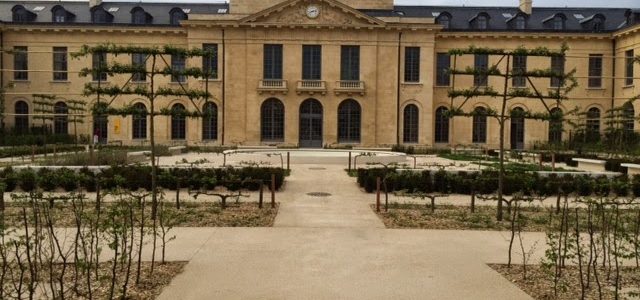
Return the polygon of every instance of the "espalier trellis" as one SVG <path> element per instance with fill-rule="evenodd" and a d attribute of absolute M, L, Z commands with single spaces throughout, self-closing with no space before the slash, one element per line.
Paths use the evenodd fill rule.
<path fill-rule="evenodd" d="M 49 94 L 32 94 L 34 106 L 34 111 L 33 120 L 42 120 L 42 133 L 46 135 L 47 131 L 44 131 L 47 125 L 46 121 L 54 121 L 57 116 L 65 116 L 70 117 L 67 122 L 73 124 L 76 145 L 78 143 L 77 124 L 80 123 L 80 124 L 84 123 L 86 108 L 86 102 L 81 100 L 65 100 L 66 107 L 67 111 L 66 114 L 57 114 L 54 107 L 56 102 L 62 100 L 57 98 L 57 96 Z"/>
<path fill-rule="evenodd" d="M 571 113 L 553 113 L 552 109 L 559 106 L 561 101 L 568 99 L 567 94 L 578 85 L 574 77 L 575 69 L 568 72 L 559 72 L 552 69 L 537 69 L 529 70 L 513 69 L 511 65 L 514 57 L 558 57 L 565 58 L 568 47 L 564 43 L 559 50 L 551 50 L 545 47 L 530 49 L 519 47 L 513 50 L 485 48 L 473 46 L 461 49 L 453 49 L 448 52 L 453 58 L 453 67 L 448 71 L 452 76 L 452 86 L 448 93 L 450 100 L 450 106 L 448 117 L 462 116 L 469 117 L 481 115 L 496 119 L 499 125 L 500 132 L 499 157 L 499 184 L 497 193 L 498 201 L 497 220 L 503 220 L 503 193 L 505 168 L 504 167 L 505 130 L 506 122 L 512 118 L 519 118 L 549 121 L 552 126 L 560 126 L 566 115 Z M 486 55 L 490 57 L 498 57 L 497 62 L 485 68 L 468 67 L 464 69 L 457 69 L 457 58 L 466 55 Z M 507 103 L 515 99 L 539 100 L 545 108 L 544 112 L 519 111 L 507 112 Z M 501 106 L 499 110 L 487 107 L 484 112 L 463 110 L 465 106 L 470 100 L 483 97 L 501 99 Z M 485 76 L 487 81 L 487 86 L 476 85 L 472 88 L 456 89 L 456 75 L 471 76 Z M 557 78 L 560 83 L 557 88 L 544 93 L 536 86 L 531 78 Z M 524 78 L 529 87 L 509 88 L 509 82 L 514 78 Z M 501 88 L 495 88 L 489 85 L 489 80 L 492 76 L 503 80 Z M 550 130 L 561 130 L 561 128 L 550 128 Z M 455 101 L 461 97 L 463 101 Z"/>
<path fill-rule="evenodd" d="M 188 49 L 166 45 L 146 47 L 134 46 L 123 46 L 112 44 L 104 44 L 95 46 L 84 45 L 78 52 L 70 54 L 74 58 L 85 57 L 95 54 L 114 55 L 112 56 L 142 54 L 146 56 L 143 64 L 123 64 L 119 63 L 101 64 L 94 68 L 83 68 L 78 75 L 85 77 L 92 76 L 97 79 L 97 83 L 87 83 L 84 88 L 84 96 L 96 96 L 97 100 L 92 109 L 93 118 L 112 115 L 127 116 L 148 116 L 150 121 L 150 136 L 152 176 L 152 215 L 155 221 L 157 209 L 157 176 L 154 120 L 156 116 L 174 116 L 195 118 L 202 117 L 210 117 L 210 112 L 200 110 L 195 101 L 202 100 L 206 103 L 211 96 L 208 90 L 209 78 L 216 75 L 208 69 L 204 70 L 194 67 L 185 68 L 181 70 L 174 70 L 165 57 L 174 55 L 187 59 L 197 57 L 211 58 L 214 54 L 212 50 L 198 49 Z M 196 111 L 182 110 L 172 110 L 167 107 L 157 109 L 155 100 L 164 97 L 183 97 L 189 99 Z M 120 95 L 136 95 L 147 99 L 150 106 L 149 112 L 134 108 L 132 104 L 119 107 L 111 106 Z M 104 86 L 101 78 L 103 73 L 112 76 L 116 74 L 123 74 L 128 75 L 127 81 L 121 86 Z M 157 76 L 166 76 L 181 77 L 185 80 L 178 80 L 179 87 L 159 86 L 156 81 Z M 188 78 L 202 78 L 205 83 L 205 90 L 191 89 L 184 85 Z M 141 74 L 148 80 L 143 84 L 134 81 L 135 76 Z M 102 95 L 112 97 L 109 101 L 101 102 Z"/>

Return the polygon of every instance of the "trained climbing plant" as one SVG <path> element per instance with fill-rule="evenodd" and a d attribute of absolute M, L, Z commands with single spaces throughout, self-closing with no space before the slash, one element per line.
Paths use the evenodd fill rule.
<path fill-rule="evenodd" d="M 211 96 L 208 90 L 208 79 L 212 77 L 210 70 L 193 67 L 175 67 L 167 61 L 167 57 L 186 59 L 195 58 L 208 58 L 214 55 L 213 51 L 202 49 L 188 49 L 166 45 L 146 47 L 108 44 L 93 46 L 82 45 L 81 50 L 71 55 L 75 58 L 97 55 L 103 57 L 107 55 L 140 55 L 144 57 L 144 61 L 130 64 L 100 62 L 91 68 L 83 68 L 80 72 L 80 76 L 91 76 L 96 79 L 98 83 L 87 83 L 84 88 L 84 96 L 96 96 L 98 100 L 92 107 L 93 118 L 114 115 L 148 117 L 150 121 L 149 131 L 150 135 L 149 139 L 151 147 L 152 211 L 152 216 L 155 220 L 158 205 L 157 170 L 156 161 L 155 116 L 203 117 L 207 115 L 207 111 L 203 112 L 199 110 L 196 101 L 206 102 Z M 157 100 L 168 97 L 188 99 L 196 111 L 180 110 L 175 110 L 159 107 Z M 145 98 L 150 105 L 150 112 L 128 105 L 116 107 L 113 103 L 119 96 L 134 95 Z M 107 86 L 101 81 L 107 76 L 112 76 L 117 74 L 128 75 L 128 80 L 120 86 L 111 85 Z M 205 81 L 204 90 L 188 88 L 186 84 L 188 78 L 201 78 Z M 167 85 L 159 84 L 158 76 L 171 76 L 177 84 Z M 102 97 L 112 97 L 107 101 L 101 101 Z M 136 84 L 142 80 L 146 84 Z"/>
<path fill-rule="evenodd" d="M 563 100 L 567 100 L 569 92 L 577 86 L 577 82 L 574 77 L 575 69 L 567 72 L 559 68 L 540 69 L 528 70 L 520 65 L 514 68 L 513 63 L 516 59 L 522 61 L 529 57 L 547 57 L 564 63 L 568 47 L 564 44 L 559 50 L 553 50 L 543 47 L 532 49 L 521 47 L 512 50 L 485 48 L 472 46 L 462 49 L 453 49 L 448 52 L 453 58 L 453 66 L 448 72 L 453 75 L 452 86 L 448 93 L 450 100 L 450 108 L 447 114 L 449 118 L 459 116 L 472 117 L 476 116 L 490 117 L 496 120 L 499 125 L 499 182 L 497 192 L 498 201 L 497 220 L 503 220 L 502 204 L 505 176 L 504 158 L 505 148 L 505 127 L 508 121 L 515 118 L 548 121 L 554 126 L 560 126 L 560 128 L 553 128 L 549 130 L 561 130 L 562 123 L 568 113 L 563 113 L 559 110 L 555 110 Z M 517 110 L 508 111 L 508 104 L 517 101 L 539 101 L 545 109 L 540 112 Z M 479 64 L 475 67 L 457 68 L 457 62 L 459 57 L 471 55 L 485 57 L 487 65 Z M 482 101 L 488 99 L 500 101 L 500 109 L 487 108 L 482 109 L 466 110 L 471 101 Z M 544 93 L 535 84 L 533 79 L 548 78 L 554 82 L 554 89 Z M 474 88 L 456 88 L 456 76 L 473 76 Z M 497 78 L 494 82 L 499 82 L 499 87 L 489 86 L 490 78 Z M 495 58 L 495 63 L 489 66 L 489 57 Z M 513 88 L 508 84 L 513 80 Z"/>

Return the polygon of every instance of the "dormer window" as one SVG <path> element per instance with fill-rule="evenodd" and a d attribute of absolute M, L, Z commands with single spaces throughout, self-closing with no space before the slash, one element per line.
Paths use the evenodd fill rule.
<path fill-rule="evenodd" d="M 112 23 L 113 19 L 113 15 L 108 12 L 103 8 L 99 6 L 95 7 L 93 7 L 91 13 L 92 22 L 95 23 Z"/>
<path fill-rule="evenodd" d="M 52 8 L 52 22 L 57 23 L 62 23 L 73 22 L 75 17 L 75 15 L 69 12 L 63 7 L 59 5 L 57 5 Z"/>
<path fill-rule="evenodd" d="M 152 16 L 146 12 L 145 12 L 143 8 L 139 7 L 135 7 L 135 8 L 131 10 L 132 18 L 132 24 L 151 24 L 152 22 Z"/>
<path fill-rule="evenodd" d="M 631 9 L 627 10 L 625 14 L 626 18 L 626 25 L 632 25 L 638 23 L 639 20 L 640 22 L 640 10 L 636 9 L 632 10 Z"/>
<path fill-rule="evenodd" d="M 476 29 L 482 30 L 486 30 L 488 27 L 488 17 L 485 15 L 479 15 L 476 19 Z"/>
<path fill-rule="evenodd" d="M 449 13 L 443 12 L 444 13 L 440 13 L 436 19 L 436 23 L 443 26 L 443 29 L 448 29 L 450 28 L 451 16 Z"/>
<path fill-rule="evenodd" d="M 469 24 L 472 29 L 481 30 L 485 30 L 489 28 L 489 24 L 490 18 L 488 14 L 483 12 L 481 12 L 469 20 Z"/>
<path fill-rule="evenodd" d="M 187 15 L 182 9 L 178 8 L 173 8 L 170 12 L 170 24 L 173 25 L 180 25 L 180 22 L 187 19 Z"/>
<path fill-rule="evenodd" d="M 603 18 L 597 17 L 595 18 L 593 18 L 593 31 L 598 32 L 600 32 L 604 30 L 604 22 Z"/>
<path fill-rule="evenodd" d="M 28 11 L 24 6 L 20 5 L 17 5 L 12 8 L 12 21 L 15 22 L 22 23 L 31 22 L 35 20 L 36 16 L 37 15 L 32 12 Z"/>
<path fill-rule="evenodd" d="M 559 14 L 558 14 L 554 16 L 553 21 L 553 29 L 556 30 L 564 30 L 565 28 L 565 19 L 563 15 Z"/>
<path fill-rule="evenodd" d="M 519 30 L 523 30 L 526 29 L 526 20 L 525 16 L 521 15 L 517 15 L 514 22 L 515 26 L 515 29 Z"/>

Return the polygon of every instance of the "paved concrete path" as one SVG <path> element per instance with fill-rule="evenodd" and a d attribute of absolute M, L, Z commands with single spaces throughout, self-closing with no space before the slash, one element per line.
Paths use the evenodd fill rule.
<path fill-rule="evenodd" d="M 161 293 L 160 299 L 413 299 L 529 299 L 531 298 L 485 264 L 490 263 L 505 263 L 508 233 L 479 231 L 402 230 L 384 229 L 383 224 L 368 206 L 373 202 L 373 195 L 364 197 L 355 184 L 338 165 L 319 166 L 297 165 L 287 180 L 284 191 L 278 194 L 280 210 L 273 228 L 217 228 L 197 229 L 177 228 L 174 232 L 178 237 L 169 248 L 168 259 L 186 259 L 190 261 L 183 272 Z M 530 233 L 525 235 L 525 242 L 530 245 L 537 241 L 545 241 L 542 233 Z M 333 195 L 329 197 L 310 197 L 307 192 L 325 192 Z"/>
<path fill-rule="evenodd" d="M 280 208 L 274 224 L 275 227 L 330 227 L 353 228 L 384 228 L 384 224 L 371 210 L 369 206 L 371 202 L 363 194 L 355 184 L 354 180 L 349 178 L 341 166 L 333 165 L 298 165 L 292 172 L 291 176 L 287 178 L 284 192 L 278 194 L 280 204 Z M 312 196 L 307 193 L 328 193 L 330 196 Z"/>

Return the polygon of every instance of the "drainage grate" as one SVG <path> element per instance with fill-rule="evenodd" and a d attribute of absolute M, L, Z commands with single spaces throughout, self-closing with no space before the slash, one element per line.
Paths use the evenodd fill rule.
<path fill-rule="evenodd" d="M 312 193 L 307 193 L 308 196 L 317 197 L 328 197 L 332 195 L 330 193 L 322 192 L 310 192 Z"/>
<path fill-rule="evenodd" d="M 326 168 L 318 167 L 313 167 L 309 168 L 309 170 L 326 170 Z"/>

